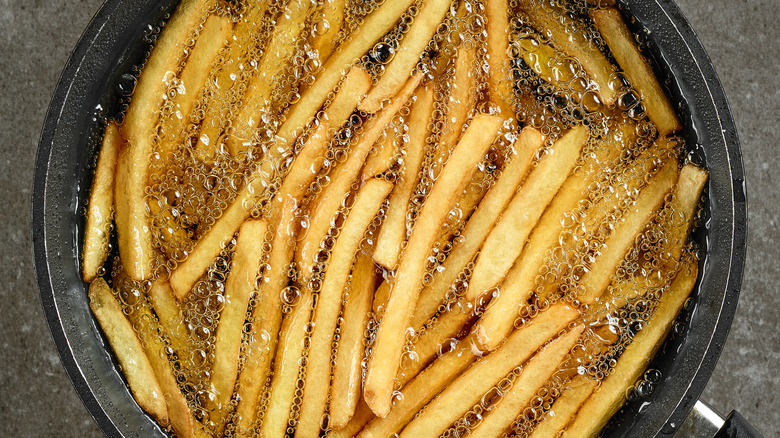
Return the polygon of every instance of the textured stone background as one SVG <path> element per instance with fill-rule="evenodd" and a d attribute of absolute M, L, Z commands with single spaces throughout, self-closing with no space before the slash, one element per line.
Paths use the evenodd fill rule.
<path fill-rule="evenodd" d="M 101 4 L 100 0 L 0 0 L 0 139 L 4 156 L 0 158 L 0 223 L 5 225 L 0 235 L 0 367 L 0 436 L 56 436 L 69 437 L 100 436 L 99 430 L 79 400 L 63 369 L 43 317 L 34 277 L 30 244 L 30 203 L 34 158 L 44 115 L 59 74 L 79 36 Z M 777 365 L 780 360 L 780 264 L 780 235 L 778 228 L 780 162 L 777 147 L 780 97 L 777 84 L 780 76 L 780 17 L 777 0 L 678 0 L 678 4 L 691 22 L 716 66 L 730 103 L 740 133 L 749 194 L 749 247 L 742 296 L 728 342 L 702 398 L 724 413 L 737 408 L 768 438 L 780 434 L 780 407 Z"/>

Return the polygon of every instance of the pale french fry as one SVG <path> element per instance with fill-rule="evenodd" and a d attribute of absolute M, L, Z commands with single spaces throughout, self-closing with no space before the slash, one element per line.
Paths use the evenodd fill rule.
<path fill-rule="evenodd" d="M 355 438 L 358 434 L 371 419 L 375 418 L 372 411 L 365 402 L 363 398 L 361 397 L 357 406 L 355 413 L 349 423 L 344 428 L 332 431 L 328 436 L 332 438 Z"/>
<path fill-rule="evenodd" d="M 153 131 L 160 117 L 160 111 L 170 80 L 177 73 L 185 47 L 193 32 L 214 0 L 185 0 L 177 8 L 161 34 L 140 75 L 122 126 L 122 135 L 127 141 L 126 146 L 120 149 L 117 164 L 114 194 L 116 213 L 115 217 L 118 245 L 124 268 L 132 279 L 139 281 L 145 280 L 153 274 L 151 265 L 155 252 L 152 244 L 151 227 L 146 211 L 145 192 L 148 180 L 150 158 L 154 148 Z"/>
<path fill-rule="evenodd" d="M 419 61 L 422 54 L 449 10 L 452 0 L 430 0 L 423 3 L 405 35 L 401 39 L 399 46 L 396 50 L 391 61 L 385 65 L 384 71 L 379 80 L 359 106 L 361 110 L 371 113 L 379 111 L 382 107 L 383 102 L 395 96 L 402 88 L 409 77 L 410 73 Z"/>
<path fill-rule="evenodd" d="M 543 139 L 541 133 L 534 128 L 528 127 L 521 131 L 514 145 L 515 153 L 502 173 L 502 175 L 489 190 L 474 213 L 469 219 L 461 233 L 462 237 L 442 265 L 443 270 L 434 276 L 433 282 L 422 291 L 413 315 L 411 326 L 418 329 L 435 313 L 451 286 L 457 279 L 463 269 L 475 256 L 504 209 L 518 190 L 520 190 L 533 161 L 534 156 L 542 144 Z"/>
<path fill-rule="evenodd" d="M 330 427 L 337 430 L 345 428 L 355 413 L 356 408 L 361 397 L 362 373 L 362 363 L 365 347 L 364 342 L 366 329 L 368 324 L 376 281 L 376 268 L 369 251 L 359 253 L 352 269 L 343 310 L 343 315 L 340 327 L 340 339 L 334 369 L 329 412 L 330 418 Z"/>
<path fill-rule="evenodd" d="M 527 177 L 522 188 L 513 198 L 503 211 L 501 217 L 494 226 L 485 240 L 475 265 L 465 296 L 467 301 L 472 301 L 483 295 L 490 289 L 500 283 L 521 253 L 529 235 L 544 211 L 574 167 L 589 136 L 588 128 L 579 124 L 566 133 L 554 144 L 552 154 L 545 155 Z"/>
<path fill-rule="evenodd" d="M 392 166 L 398 147 L 399 137 L 395 123 L 391 123 L 377 141 L 372 152 L 366 159 L 361 175 L 361 180 L 365 181 L 377 176 L 386 171 Z"/>
<path fill-rule="evenodd" d="M 181 311 L 181 305 L 173 294 L 169 284 L 158 280 L 152 283 L 149 289 L 148 295 L 153 308 L 158 317 L 160 325 L 170 339 L 171 345 L 179 354 L 187 350 L 187 338 L 188 334 L 184 323 Z"/>
<path fill-rule="evenodd" d="M 651 219 L 677 181 L 679 172 L 677 168 L 678 164 L 676 160 L 670 160 L 653 178 L 642 191 L 634 204 L 624 216 L 621 222 L 605 242 L 604 248 L 586 272 L 581 280 L 582 291 L 577 297 L 582 303 L 591 304 L 602 294 L 609 284 L 616 269 L 642 230 Z"/>
<path fill-rule="evenodd" d="M 316 6 L 316 2 L 308 0 L 290 0 L 287 4 L 286 9 L 280 14 L 269 41 L 259 62 L 257 69 L 247 85 L 247 90 L 242 101 L 238 116 L 232 121 L 233 129 L 232 135 L 228 136 L 227 141 L 228 151 L 234 156 L 241 154 L 251 145 L 250 141 L 266 109 L 269 105 L 274 83 L 292 58 L 298 40 L 305 37 L 305 23 Z"/>
<path fill-rule="evenodd" d="M 220 315 L 214 342 L 214 360 L 211 373 L 211 383 L 215 391 L 217 410 L 210 419 L 217 424 L 221 424 L 221 418 L 227 413 L 228 407 L 234 388 L 238 372 L 242 335 L 250 298 L 254 291 L 264 250 L 264 241 L 268 224 L 265 219 L 244 221 L 240 229 L 236 243 L 231 270 L 225 285 L 225 303 Z"/>
<path fill-rule="evenodd" d="M 709 176 L 707 171 L 693 164 L 689 163 L 682 167 L 671 204 L 671 210 L 679 216 L 668 224 L 669 243 L 673 248 L 670 252 L 669 260 L 675 261 L 680 259 L 684 245 L 697 213 L 697 208 Z"/>
<path fill-rule="evenodd" d="M 345 13 L 347 2 L 346 0 L 324 0 L 321 6 L 322 18 L 315 26 L 315 35 L 312 46 L 318 51 L 320 62 L 325 62 L 336 48 L 339 41 L 338 36 L 342 29 L 345 17 Z"/>
<path fill-rule="evenodd" d="M 571 18 L 562 10 L 545 2 L 533 2 L 529 0 L 520 0 L 519 5 L 527 14 L 531 25 L 539 31 L 550 37 L 554 45 L 563 52 L 579 61 L 582 67 L 597 86 L 602 101 L 608 105 L 614 104 L 617 98 L 617 84 L 614 77 L 615 68 L 591 41 L 586 36 L 586 30 L 583 24 Z"/>
<path fill-rule="evenodd" d="M 658 129 L 659 135 L 663 136 L 671 134 L 679 130 L 681 125 L 669 100 L 657 79 L 649 62 L 642 56 L 632 33 L 627 27 L 618 10 L 614 8 L 606 8 L 593 11 L 591 17 L 608 46 L 612 54 L 624 72 L 629 82 L 637 92 L 648 116 Z"/>
<path fill-rule="evenodd" d="M 91 282 L 97 277 L 98 273 L 108 257 L 111 229 L 114 206 L 114 177 L 117 161 L 117 154 L 123 142 L 118 125 L 111 120 L 106 125 L 91 188 L 86 220 L 82 261 L 82 277 L 85 282 Z"/>
<path fill-rule="evenodd" d="M 333 338 L 336 329 L 344 291 L 354 259 L 368 227 L 377 214 L 384 200 L 392 189 L 392 183 L 379 179 L 372 179 L 359 190 L 354 204 L 350 210 L 331 252 L 325 272 L 314 315 L 314 328 L 312 336 L 308 370 L 320 372 L 330 369 Z M 296 433 L 302 436 L 317 436 L 323 423 L 322 419 L 327 406 L 330 381 L 308 373 L 305 385 L 298 426 Z"/>
<path fill-rule="evenodd" d="M 584 438 L 597 436 L 609 419 L 625 403 L 627 391 L 638 379 L 645 370 L 671 329 L 677 316 L 690 294 L 696 282 L 698 271 L 698 263 L 694 258 L 684 266 L 668 289 L 662 296 L 656 310 L 646 325 L 634 338 L 619 358 L 617 364 L 609 375 L 583 404 L 572 422 L 567 425 L 563 437 L 571 437 Z"/>
<path fill-rule="evenodd" d="M 466 186 L 480 161 L 497 136 L 501 121 L 499 117 L 481 114 L 476 116 L 456 147 L 422 207 L 408 243 L 401 257 L 383 317 L 379 324 L 373 351 L 369 364 L 364 385 L 364 398 L 377 416 L 384 417 L 389 414 L 393 382 L 398 369 L 405 337 L 405 333 L 421 289 L 426 267 L 426 259 L 429 255 L 437 233 L 458 196 Z"/>
<path fill-rule="evenodd" d="M 509 7 L 508 0 L 486 0 L 484 5 L 487 22 L 487 60 L 489 68 L 488 84 L 491 102 L 496 104 L 504 117 L 509 117 L 514 115 L 512 103 L 512 98 L 514 94 L 512 80 L 512 74 L 509 53 L 509 21 L 508 17 Z"/>
<path fill-rule="evenodd" d="M 553 331 L 552 336 L 546 337 L 538 343 L 534 343 L 535 348 L 529 348 L 527 337 L 518 335 L 522 331 L 518 331 L 509 337 L 502 347 L 479 360 L 441 392 L 438 397 L 429 403 L 424 411 L 408 424 L 399 437 L 438 436 L 474 405 L 495 385 L 515 368 L 521 365 L 546 341 L 558 333 Z M 566 319 L 570 322 L 577 318 L 578 312 L 563 305 L 559 305 L 546 311 L 559 313 L 554 324 L 558 327 L 559 319 Z M 583 326 L 577 326 L 559 337 L 555 342 L 572 345 L 583 331 Z M 550 335 L 547 330 L 544 335 Z"/>
<path fill-rule="evenodd" d="M 251 327 L 246 337 L 247 341 L 245 348 L 244 365 L 239 371 L 238 380 L 236 417 L 237 433 L 241 436 L 251 436 L 251 427 L 256 417 L 260 394 L 270 373 L 282 322 L 281 300 L 280 296 L 289 279 L 289 267 L 293 259 L 294 247 L 296 200 L 289 197 L 281 207 L 266 267 L 254 298 L 256 303 L 252 311 L 252 320 Z"/>
<path fill-rule="evenodd" d="M 312 314 L 313 296 L 310 290 L 303 290 L 303 295 L 291 314 L 286 316 L 282 324 L 276 356 L 274 363 L 274 372 L 270 390 L 269 399 L 260 429 L 260 436 L 269 437 L 285 437 L 291 413 L 296 397 L 296 390 L 301 365 L 305 363 L 307 328 L 310 324 Z"/>
<path fill-rule="evenodd" d="M 468 367 L 479 358 L 480 351 L 476 348 L 474 337 L 470 336 L 458 342 L 454 348 L 444 354 L 402 387 L 403 400 L 397 401 L 387 418 L 375 418 L 364 429 L 359 437 L 386 437 L 399 432 L 425 405 L 466 371 Z M 517 330 L 507 342 L 510 348 L 517 347 L 515 359 L 522 362 L 531 355 L 548 340 L 552 338 L 577 317 L 577 312 L 560 306 L 555 306 L 542 313 Z"/>
<path fill-rule="evenodd" d="M 522 373 L 516 377 L 509 391 L 503 394 L 498 403 L 490 409 L 476 428 L 471 431 L 471 437 L 482 438 L 500 436 L 522 412 L 523 408 L 527 405 L 543 385 L 555 372 L 577 341 L 579 336 L 574 336 L 575 330 L 573 332 L 560 337 L 545 347 L 527 362 L 523 366 Z"/>
<path fill-rule="evenodd" d="M 387 303 L 391 287 L 389 282 L 385 279 L 375 291 L 372 303 L 372 309 L 375 314 L 380 315 L 384 312 L 384 308 Z"/>
<path fill-rule="evenodd" d="M 310 225 L 296 252 L 296 259 L 304 276 L 308 275 L 314 263 L 315 254 L 330 227 L 330 218 L 334 217 L 337 211 L 359 173 L 371 148 L 387 125 L 407 102 L 422 79 L 422 74 L 417 74 L 408 81 L 404 88 L 382 112 L 369 121 L 358 141 L 350 150 L 348 159 L 334 170 L 334 174 L 330 182 L 318 196 L 310 207 Z"/>
<path fill-rule="evenodd" d="M 337 93 L 324 112 L 325 118 L 331 125 L 334 129 L 338 129 L 344 124 L 355 109 L 358 103 L 365 95 L 369 89 L 372 82 L 371 75 L 362 68 L 358 66 L 352 67 L 344 78 Z"/>
<path fill-rule="evenodd" d="M 164 163 L 169 163 L 174 151 L 184 143 L 184 130 L 195 107 L 202 90 L 205 86 L 218 54 L 226 44 L 232 30 L 232 23 L 227 19 L 218 15 L 211 15 L 205 22 L 202 29 L 181 73 L 175 88 L 176 93 L 173 98 L 172 104 L 173 106 L 172 113 L 162 120 L 160 131 L 160 160 Z"/>
<path fill-rule="evenodd" d="M 161 424 L 167 425 L 169 421 L 165 398 L 161 388 L 155 377 L 155 373 L 131 324 L 127 319 L 108 285 L 103 278 L 96 278 L 89 287 L 89 305 L 112 348 L 130 388 L 131 393 L 140 407 L 147 412 Z"/>
<path fill-rule="evenodd" d="M 397 264 L 402 245 L 406 238 L 406 215 L 409 208 L 409 201 L 415 189 L 425 153 L 426 139 L 429 133 L 429 123 L 434 109 L 434 91 L 432 86 L 422 86 L 417 89 L 415 100 L 410 114 L 409 127 L 409 140 L 404 146 L 404 154 L 402 158 L 402 173 L 389 198 L 390 203 L 381 228 L 374 252 L 374 262 L 387 269 L 394 269 Z"/>
<path fill-rule="evenodd" d="M 579 408 L 595 389 L 595 385 L 593 381 L 583 376 L 579 376 L 571 382 L 562 390 L 562 394 L 558 397 L 551 407 L 550 411 L 545 414 L 541 421 L 534 429 L 531 438 L 547 438 L 557 436 L 564 428 L 574 416 Z"/>

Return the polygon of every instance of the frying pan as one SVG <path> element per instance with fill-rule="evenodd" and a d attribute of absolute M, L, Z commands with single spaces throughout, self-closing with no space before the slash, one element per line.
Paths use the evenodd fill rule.
<path fill-rule="evenodd" d="M 76 390 L 100 428 L 109 436 L 165 436 L 163 430 L 137 406 L 128 390 L 111 352 L 88 308 L 86 286 L 81 279 L 79 265 L 84 217 L 82 211 L 89 191 L 99 135 L 106 118 L 120 114 L 132 88 L 132 74 L 144 58 L 155 33 L 175 7 L 176 0 L 107 0 L 85 31 L 69 59 L 52 98 L 39 143 L 32 201 L 32 230 L 36 272 L 44 311 L 63 364 Z M 655 59 L 659 78 L 666 82 L 673 100 L 680 103 L 684 135 L 696 161 L 706 164 L 710 174 L 702 226 L 694 237 L 703 249 L 700 274 L 694 294 L 694 304 L 684 311 L 674 335 L 663 346 L 650 367 L 660 371 L 661 379 L 632 393 L 632 399 L 611 421 L 605 436 L 648 437 L 673 436 L 681 427 L 711 375 L 724 344 L 736 308 L 746 254 L 746 194 L 738 137 L 722 88 L 707 55 L 677 6 L 669 0 L 629 0 L 619 5 L 626 15 L 635 18 L 630 24 Z M 760 436 L 733 413 L 717 436 Z"/>

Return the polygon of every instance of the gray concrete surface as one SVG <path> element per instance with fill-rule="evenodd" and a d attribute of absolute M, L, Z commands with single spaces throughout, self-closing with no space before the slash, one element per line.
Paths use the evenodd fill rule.
<path fill-rule="evenodd" d="M 3 152 L 0 161 L 0 272 L 0 389 L 0 436 L 52 436 L 73 437 L 100 436 L 99 430 L 80 401 L 63 370 L 43 316 L 34 277 L 30 244 L 29 211 L 34 161 L 39 133 L 52 91 L 72 47 L 102 1 L 98 0 L 0 0 L 0 144 Z M 767 437 L 780 435 L 780 388 L 777 364 L 780 360 L 780 252 L 778 176 L 780 172 L 777 143 L 780 108 L 780 36 L 778 0 L 678 0 L 715 64 L 729 100 L 740 133 L 749 193 L 749 248 L 741 299 L 730 337 L 703 398 L 724 413 L 736 408 Z"/>

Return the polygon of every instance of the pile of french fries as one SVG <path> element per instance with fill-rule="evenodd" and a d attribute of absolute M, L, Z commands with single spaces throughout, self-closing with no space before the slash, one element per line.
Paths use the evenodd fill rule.
<path fill-rule="evenodd" d="M 644 375 L 650 361 L 670 331 L 696 283 L 699 263 L 688 235 L 695 228 L 708 172 L 688 159 L 683 140 L 675 135 L 682 125 L 653 70 L 615 4 L 537 0 L 403 0 L 371 3 L 342 0 L 183 0 L 158 37 L 144 65 L 122 122 L 107 121 L 88 205 L 83 252 L 83 279 L 89 284 L 89 303 L 139 406 L 175 436 L 418 437 L 453 436 L 596 437 Z"/>

